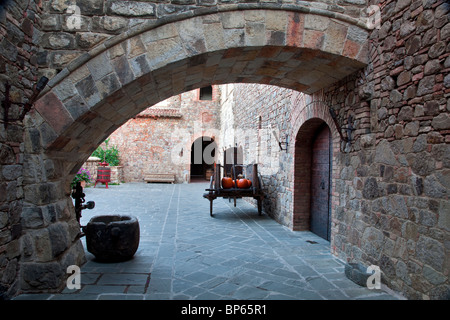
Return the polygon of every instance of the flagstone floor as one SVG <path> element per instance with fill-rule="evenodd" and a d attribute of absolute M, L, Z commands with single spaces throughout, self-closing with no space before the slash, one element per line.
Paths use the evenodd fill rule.
<path fill-rule="evenodd" d="M 21 294 L 14 299 L 63 300 L 81 299 L 86 300 L 181 300 L 280 300 L 369 299 L 380 300 L 401 298 L 393 293 L 359 286 L 347 279 L 344 273 L 345 263 L 330 253 L 330 243 L 310 232 L 294 232 L 276 222 L 265 214 L 258 216 L 257 209 L 242 199 L 238 200 L 236 207 L 226 199 L 219 198 L 214 203 L 214 217 L 209 216 L 209 201 L 201 197 L 208 183 L 170 184 L 128 183 L 116 186 L 85 188 L 86 201 L 94 200 L 97 204 L 93 210 L 84 210 L 81 222 L 85 226 L 91 217 L 106 214 L 135 215 L 139 221 L 141 237 L 139 247 L 133 259 L 118 263 L 98 263 L 92 254 L 86 251 L 87 262 L 81 268 L 81 288 L 76 290 L 66 288 L 59 294 Z"/>

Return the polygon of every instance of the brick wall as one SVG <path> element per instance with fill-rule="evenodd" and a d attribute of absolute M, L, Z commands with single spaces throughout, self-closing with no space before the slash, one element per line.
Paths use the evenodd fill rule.
<path fill-rule="evenodd" d="M 192 143 L 198 138 L 204 136 L 217 138 L 217 130 L 219 121 L 218 96 L 218 89 L 214 87 L 212 101 L 199 99 L 199 89 L 184 93 L 166 100 L 145 110 L 129 121 L 110 136 L 110 144 L 118 147 L 120 154 L 120 163 L 123 168 L 123 180 L 127 182 L 143 180 L 146 173 L 175 173 L 177 183 L 185 182 L 184 171 L 190 172 L 191 152 Z"/>

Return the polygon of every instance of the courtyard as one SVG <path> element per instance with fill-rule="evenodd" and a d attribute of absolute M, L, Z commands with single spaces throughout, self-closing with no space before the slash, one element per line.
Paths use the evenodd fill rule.
<path fill-rule="evenodd" d="M 314 0 L 310 1 L 186 0 L 160 1 L 76 0 L 24 1 L 10 0 L 0 3 L 0 101 L 0 300 L 21 299 L 156 299 L 172 300 L 309 299 L 391 299 L 392 295 L 356 286 L 344 276 L 345 262 L 379 266 L 385 286 L 409 300 L 448 300 L 450 296 L 450 98 L 450 8 L 448 0 L 391 0 L 369 1 Z M 93 216 L 118 213 L 138 216 L 142 232 L 139 250 L 131 261 L 111 264 L 98 263 L 87 252 L 73 204 L 70 182 L 97 148 L 114 133 L 121 157 L 125 185 L 86 189 L 87 200 L 97 201 L 95 210 L 84 212 L 83 225 Z M 236 207 L 225 198 L 214 201 L 215 218 L 209 217 L 209 202 L 202 198 L 206 183 L 183 185 L 189 169 L 193 179 L 211 173 L 210 162 L 191 158 L 200 137 L 214 141 L 219 151 L 211 156 L 218 164 L 235 150 L 242 153 L 241 159 L 232 159 L 235 164 L 257 164 L 266 189 L 262 216 L 249 204 L 239 200 Z M 67 266 L 81 266 L 81 287 L 74 290 L 67 288 Z M 153 174 L 174 174 L 175 185 L 144 184 Z M 201 143 L 203 157 L 210 151 L 209 145 Z"/>
<path fill-rule="evenodd" d="M 96 205 L 93 210 L 83 210 L 81 225 L 86 225 L 91 218 L 98 215 L 118 214 L 137 216 L 140 226 L 140 245 L 133 259 L 118 263 L 101 263 L 96 261 L 94 256 L 86 251 L 87 262 L 81 266 L 81 288 L 76 290 L 66 288 L 60 293 L 21 294 L 15 300 L 394 300 L 402 298 L 383 288 L 378 291 L 359 286 L 348 279 L 344 273 L 345 262 L 330 254 L 330 243 L 309 231 L 292 231 L 264 214 L 259 216 L 255 207 L 239 198 L 235 208 L 233 201 L 220 198 L 214 202 L 214 217 L 209 216 L 209 201 L 201 197 L 209 183 L 198 183 L 186 184 L 161 184 L 129 183 L 85 189 L 86 201 L 95 201 Z M 81 239 L 86 250 L 85 238 Z"/>

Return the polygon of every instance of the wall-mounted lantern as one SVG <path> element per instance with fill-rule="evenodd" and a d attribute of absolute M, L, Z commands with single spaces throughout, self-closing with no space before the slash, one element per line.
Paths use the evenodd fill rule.
<path fill-rule="evenodd" d="M 346 127 L 342 127 L 340 123 L 338 121 L 337 116 L 333 108 L 330 107 L 329 110 L 331 116 L 334 122 L 338 132 L 342 141 L 348 143 L 346 144 L 350 144 L 352 141 L 352 131 L 357 130 L 352 126 L 353 120 L 353 118 L 350 114 L 348 117 L 348 126 Z M 344 137 L 343 132 L 344 129 L 346 132 L 347 137 Z"/>
<path fill-rule="evenodd" d="M 279 138 L 276 131 L 273 128 L 272 133 L 277 141 L 278 145 L 279 145 L 280 151 L 286 151 L 288 150 L 289 138 L 289 137 L 286 133 L 285 135 L 281 137 L 281 141 Z M 269 127 L 270 128 L 271 128 L 270 124 Z"/>
<path fill-rule="evenodd" d="M 33 90 L 32 96 L 30 98 L 28 102 L 24 103 L 12 102 L 10 99 L 10 90 L 11 86 L 7 81 L 5 84 L 5 97 L 2 102 L 2 106 L 4 110 L 4 125 L 6 129 L 9 120 L 16 121 L 22 121 L 27 113 L 31 110 L 33 104 L 40 93 L 44 89 L 50 79 L 44 76 L 39 79 Z M 9 110 L 12 104 L 17 104 L 23 106 L 23 110 L 21 114 L 18 119 L 9 119 Z"/>

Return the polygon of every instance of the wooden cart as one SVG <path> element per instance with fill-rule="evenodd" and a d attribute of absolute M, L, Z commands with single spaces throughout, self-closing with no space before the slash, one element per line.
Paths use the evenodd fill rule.
<path fill-rule="evenodd" d="M 228 189 L 222 188 L 221 183 L 224 166 L 215 163 L 214 172 L 210 179 L 210 187 L 204 190 L 209 191 L 202 196 L 210 201 L 210 216 L 213 216 L 213 201 L 219 197 L 228 198 L 230 202 L 233 197 L 234 201 L 234 206 L 236 206 L 236 199 L 246 197 L 251 197 L 257 200 L 258 214 L 262 215 L 262 201 L 264 197 L 262 189 L 262 182 L 260 177 L 258 174 L 258 169 L 257 164 L 245 165 L 232 165 L 232 178 L 235 182 L 236 187 Z M 250 188 L 245 189 L 237 188 L 237 182 L 236 184 L 237 177 L 236 172 L 237 167 L 243 167 L 245 170 L 245 175 L 247 179 L 251 180 L 252 184 Z"/>

